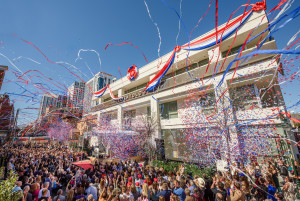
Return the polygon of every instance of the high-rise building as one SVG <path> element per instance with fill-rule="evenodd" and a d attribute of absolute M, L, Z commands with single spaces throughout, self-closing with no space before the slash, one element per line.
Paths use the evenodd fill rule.
<path fill-rule="evenodd" d="M 9 95 L 5 94 L 1 94 L 0 97 L 0 139 L 5 139 L 9 133 L 10 133 L 14 126 L 14 105 L 10 101 Z"/>
<path fill-rule="evenodd" d="M 52 94 L 44 94 L 41 99 L 40 107 L 39 112 L 39 118 L 41 118 L 46 112 L 48 107 L 49 108 L 62 108 L 67 106 L 67 96 Z"/>
<path fill-rule="evenodd" d="M 9 67 L 5 66 L 0 65 L 0 91 L 1 89 L 1 88 L 3 81 L 6 69 L 7 70 L 9 69 L 7 68 Z"/>
<path fill-rule="evenodd" d="M 84 105 L 83 109 L 83 113 L 86 114 L 90 112 L 90 109 L 91 107 L 99 104 L 98 102 L 92 102 L 92 97 L 94 92 L 101 90 L 103 88 L 108 84 L 110 84 L 116 81 L 116 77 L 109 74 L 103 72 L 99 72 L 91 79 L 85 84 L 84 96 L 84 100 L 83 105 Z"/>
<path fill-rule="evenodd" d="M 75 81 L 68 89 L 68 103 L 70 104 L 69 107 L 71 107 L 71 108 L 79 111 L 82 112 L 83 108 L 83 103 L 85 87 L 85 83 L 81 81 Z"/>

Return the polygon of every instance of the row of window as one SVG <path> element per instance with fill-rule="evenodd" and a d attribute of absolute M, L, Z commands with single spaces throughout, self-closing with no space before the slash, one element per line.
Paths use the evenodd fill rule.
<path fill-rule="evenodd" d="M 260 108 L 265 105 L 264 102 L 265 99 L 261 98 L 261 94 L 258 89 L 254 84 L 249 84 L 230 89 L 231 98 L 233 106 L 236 111 L 242 110 L 240 111 L 246 110 L 252 107 Z M 214 112 L 215 108 L 216 100 L 214 92 L 210 92 L 203 95 L 199 95 L 199 99 L 195 101 L 195 107 L 202 107 L 202 113 L 207 114 Z M 159 107 L 160 116 L 164 119 L 169 119 L 178 118 L 178 106 L 177 101 L 173 101 L 160 104 Z M 136 118 L 136 110 L 124 111 L 124 118 Z M 149 105 L 147 108 L 147 115 L 150 119 L 151 115 L 151 109 Z M 272 97 L 273 101 L 271 102 L 276 102 L 276 97 Z M 265 100 L 268 101 L 268 99 Z"/>
<path fill-rule="evenodd" d="M 175 76 L 185 73 L 187 71 L 185 67 L 177 70 L 173 73 L 170 73 L 166 75 L 161 79 L 164 80 L 165 80 L 172 77 L 173 75 L 174 73 L 174 76 Z M 188 66 L 188 71 L 190 71 L 198 67 L 205 65 L 207 65 L 209 61 L 209 59 L 205 59 L 203 60 L 202 60 L 197 63 L 191 64 L 193 65 Z M 133 92 L 137 90 L 142 89 L 146 87 L 148 83 L 145 83 L 140 85 L 127 90 L 123 93 L 127 94 Z"/>

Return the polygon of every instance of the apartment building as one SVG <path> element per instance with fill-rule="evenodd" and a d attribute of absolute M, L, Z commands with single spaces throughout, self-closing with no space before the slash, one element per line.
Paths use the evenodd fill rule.
<path fill-rule="evenodd" d="M 48 110 L 55 108 L 62 108 L 67 106 L 68 104 L 68 97 L 63 95 L 49 94 L 44 94 L 41 99 L 40 107 L 39 110 L 39 114 L 38 118 L 42 118 L 42 117 L 47 111 Z"/>
<path fill-rule="evenodd" d="M 75 81 L 68 89 L 68 103 L 70 104 L 69 107 L 82 113 L 83 109 L 84 92 L 85 90 L 85 82 L 79 81 Z"/>
<path fill-rule="evenodd" d="M 116 81 L 116 77 L 112 75 L 103 72 L 99 72 L 91 79 L 85 83 L 84 95 L 83 108 L 83 114 L 87 114 L 90 112 L 91 108 L 92 107 L 98 105 L 99 102 L 96 100 L 97 101 L 92 101 L 93 93 L 100 90 L 108 84 L 110 84 Z"/>
<path fill-rule="evenodd" d="M 138 75 L 136 79 L 131 81 L 125 77 L 110 84 L 110 88 L 114 97 L 124 97 L 123 101 L 112 100 L 110 91 L 106 90 L 103 96 L 98 98 L 94 96 L 89 105 L 90 108 L 86 115 L 97 115 L 99 122 L 104 117 L 110 116 L 109 122 L 120 130 L 139 129 L 141 116 L 156 120 L 157 126 L 152 140 L 163 141 L 166 158 L 174 160 L 201 162 L 207 164 L 220 159 L 235 160 L 249 160 L 253 157 L 270 157 L 281 152 L 285 143 L 279 143 L 290 136 L 278 115 L 278 110 L 284 110 L 285 105 L 277 79 L 280 61 L 276 59 L 276 55 L 268 54 L 260 54 L 239 62 L 235 61 L 223 79 L 224 72 L 227 67 L 236 57 L 238 51 L 251 31 L 252 37 L 268 28 L 268 20 L 263 11 L 252 13 L 244 24 L 238 29 L 236 37 L 234 33 L 224 40 L 220 46 L 194 51 L 179 50 L 173 64 L 166 74 L 161 80 L 159 86 L 149 92 L 144 90 L 147 85 L 167 61 L 170 57 L 171 52 L 152 62 L 138 69 Z M 258 43 L 266 38 L 266 33 L 247 44 L 241 55 L 242 56 L 256 50 Z M 277 49 L 276 43 L 273 38 L 268 38 L 260 49 Z M 213 30 L 196 39 L 202 38 L 215 31 Z M 225 24 L 218 27 L 219 31 Z M 156 68 L 160 63 L 160 69 Z"/>

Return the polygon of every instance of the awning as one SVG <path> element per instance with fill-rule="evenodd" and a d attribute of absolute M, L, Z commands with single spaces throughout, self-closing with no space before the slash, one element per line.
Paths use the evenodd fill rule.
<path fill-rule="evenodd" d="M 80 167 L 84 169 L 85 170 L 89 169 L 90 167 L 92 171 L 93 170 L 93 166 L 88 159 L 87 161 L 83 161 L 77 162 L 72 163 L 72 164 Z"/>

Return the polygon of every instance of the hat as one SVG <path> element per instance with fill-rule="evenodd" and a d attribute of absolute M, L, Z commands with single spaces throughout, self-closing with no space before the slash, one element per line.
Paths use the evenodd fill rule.
<path fill-rule="evenodd" d="M 200 188 L 204 188 L 205 186 L 205 181 L 201 178 L 197 178 L 199 179 L 195 179 L 194 181 L 196 185 Z"/>
<path fill-rule="evenodd" d="M 159 180 L 156 178 L 154 178 L 154 181 L 157 182 Z"/>
<path fill-rule="evenodd" d="M 143 183 L 147 183 L 147 180 L 143 180 Z"/>
<path fill-rule="evenodd" d="M 132 181 L 132 177 L 129 177 L 128 181 Z"/>
<path fill-rule="evenodd" d="M 140 185 L 139 182 L 136 182 L 135 185 L 138 186 Z"/>
<path fill-rule="evenodd" d="M 23 191 L 22 190 L 19 186 L 15 187 L 14 187 L 12 191 L 12 193 L 19 191 Z"/>
<path fill-rule="evenodd" d="M 131 186 L 131 182 L 128 182 L 127 185 L 127 187 L 130 187 Z"/>
<path fill-rule="evenodd" d="M 143 176 L 140 174 L 139 173 L 138 178 L 141 178 Z"/>

